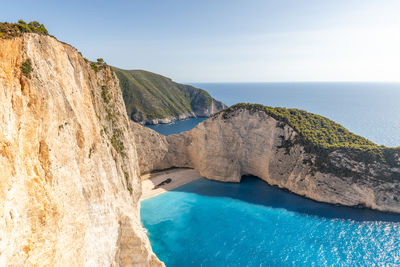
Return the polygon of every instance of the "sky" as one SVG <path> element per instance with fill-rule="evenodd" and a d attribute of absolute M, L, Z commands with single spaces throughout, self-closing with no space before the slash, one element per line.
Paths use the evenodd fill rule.
<path fill-rule="evenodd" d="M 2 0 L 0 16 L 2 21 L 15 22 L 22 19 L 28 22 L 34 20 L 44 24 L 51 34 L 77 48 L 86 57 L 91 60 L 101 57 L 110 65 L 126 69 L 142 69 L 161 74 L 179 82 L 275 82 L 320 81 L 400 81 L 400 0 L 273 0 L 212 0 L 192 1 L 188 0 L 94 1 L 89 0 L 49 1 Z"/>

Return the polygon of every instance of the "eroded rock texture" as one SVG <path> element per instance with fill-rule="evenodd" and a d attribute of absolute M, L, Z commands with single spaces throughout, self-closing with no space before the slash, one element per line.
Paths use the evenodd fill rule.
<path fill-rule="evenodd" d="M 317 155 L 306 152 L 305 148 L 296 141 L 297 132 L 287 124 L 277 121 L 263 112 L 254 112 L 244 109 L 239 109 L 225 119 L 222 113 L 203 122 L 190 131 L 182 133 L 178 135 L 162 136 L 149 129 L 136 125 L 135 135 L 142 135 L 141 142 L 138 142 L 138 152 L 143 158 L 139 161 L 141 172 L 148 172 L 152 170 L 173 167 L 188 167 L 196 169 L 203 176 L 210 179 L 228 182 L 240 182 L 242 175 L 252 175 L 257 176 L 272 185 L 287 189 L 294 193 L 319 201 L 350 206 L 364 206 L 374 209 L 385 211 L 400 212 L 400 170 L 380 163 L 368 165 L 353 160 L 345 154 L 336 151 L 329 154 L 327 160 L 336 168 L 357 175 L 348 176 L 321 170 L 315 167 Z M 384 177 L 382 173 L 391 174 Z"/>
<path fill-rule="evenodd" d="M 119 87 L 118 81 L 108 66 L 103 66 L 95 73 L 74 48 L 51 37 L 34 34 L 25 34 L 13 39 L 0 39 L 0 265 L 81 266 L 128 266 L 133 265 L 154 266 L 162 264 L 152 252 L 149 242 L 140 222 L 138 200 L 141 193 L 136 150 Z M 21 73 L 21 66 L 27 60 L 31 61 L 32 71 Z"/>

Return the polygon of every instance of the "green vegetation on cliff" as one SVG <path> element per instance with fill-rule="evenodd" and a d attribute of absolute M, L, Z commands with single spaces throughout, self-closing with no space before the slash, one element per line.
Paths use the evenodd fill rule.
<path fill-rule="evenodd" d="M 90 65 L 93 71 L 96 73 L 101 70 L 107 67 L 108 66 L 106 62 L 101 58 L 99 58 L 98 57 L 97 62 L 90 62 Z M 86 62 L 86 59 L 85 60 Z"/>
<path fill-rule="evenodd" d="M 5 38 L 9 38 L 19 36 L 23 34 L 24 33 L 36 33 L 40 34 L 49 35 L 48 31 L 47 30 L 44 26 L 44 25 L 36 21 L 34 21 L 27 23 L 23 20 L 19 20 L 18 23 L 11 23 L 3 22 L 5 23 L 0 22 L 0 37 Z"/>
<path fill-rule="evenodd" d="M 135 121 L 143 121 L 178 116 L 187 113 L 194 113 L 198 116 L 203 116 L 204 111 L 212 104 L 213 99 L 207 92 L 189 85 L 185 85 L 173 82 L 171 79 L 151 72 L 140 70 L 125 70 L 113 68 L 119 79 L 128 115 Z M 221 110 L 224 106 L 216 100 L 217 105 L 221 105 Z"/>
<path fill-rule="evenodd" d="M 28 60 L 25 60 L 22 64 L 20 68 L 22 73 L 23 73 L 23 75 L 29 78 L 30 78 L 30 74 L 32 70 L 32 63 L 30 59 L 26 59 Z"/>
<path fill-rule="evenodd" d="M 298 133 L 300 138 L 295 141 L 300 143 L 305 147 L 306 151 L 320 155 L 319 159 L 324 161 L 329 153 L 333 151 L 337 151 L 344 152 L 352 158 L 356 160 L 368 163 L 379 162 L 386 163 L 393 167 L 398 165 L 396 158 L 396 154 L 400 153 L 400 148 L 389 148 L 384 146 L 380 146 L 365 138 L 351 132 L 339 124 L 325 117 L 297 109 L 289 109 L 278 107 L 270 107 L 258 104 L 239 103 L 221 111 L 223 118 L 227 119 L 233 115 L 236 110 L 245 109 L 251 112 L 257 112 L 262 111 L 275 119 L 280 123 L 286 123 Z M 283 142 L 282 147 L 287 148 L 291 145 Z M 280 128 L 282 125 L 278 125 Z"/>

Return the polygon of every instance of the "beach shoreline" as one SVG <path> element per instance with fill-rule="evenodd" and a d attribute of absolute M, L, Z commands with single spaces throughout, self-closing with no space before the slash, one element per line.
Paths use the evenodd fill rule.
<path fill-rule="evenodd" d="M 196 180 L 203 177 L 195 170 L 188 168 L 174 168 L 163 171 L 142 175 L 141 179 L 142 181 L 142 194 L 140 198 L 141 201 L 147 199 L 154 197 L 166 192 L 174 189 L 185 184 Z"/>

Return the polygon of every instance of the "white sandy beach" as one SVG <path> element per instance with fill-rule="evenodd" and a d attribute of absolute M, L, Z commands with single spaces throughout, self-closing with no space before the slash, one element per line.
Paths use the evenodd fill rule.
<path fill-rule="evenodd" d="M 142 194 L 140 199 L 142 200 L 150 198 L 156 196 L 173 189 L 185 184 L 196 180 L 202 177 L 196 170 L 187 168 L 175 168 L 172 169 L 155 173 L 146 174 L 141 177 L 142 181 Z M 167 179 L 171 179 L 170 182 L 156 188 L 154 187 L 167 180 Z"/>

